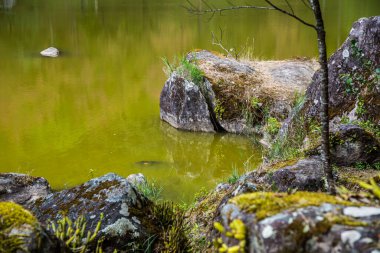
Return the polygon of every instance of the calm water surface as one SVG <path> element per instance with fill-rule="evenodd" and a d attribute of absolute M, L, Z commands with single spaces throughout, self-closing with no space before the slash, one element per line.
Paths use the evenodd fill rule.
<path fill-rule="evenodd" d="M 134 173 L 141 172 L 164 187 L 164 196 L 175 201 L 189 201 L 195 192 L 202 187 L 210 188 L 231 174 L 232 169 L 254 168 L 261 161 L 261 151 L 250 138 L 236 135 L 191 133 L 176 130 L 159 120 L 159 94 L 166 78 L 163 72 L 160 57 L 165 56 L 171 58 L 196 48 L 219 50 L 211 44 L 211 33 L 223 28 L 226 47 L 237 47 L 246 44 L 253 50 L 253 57 L 279 59 L 298 56 L 316 56 L 315 37 L 313 31 L 275 12 L 249 11 L 230 13 L 210 19 L 190 15 L 181 6 L 186 1 L 160 0 L 67 0 L 62 1 L 44 0 L 0 0 L 0 172 L 19 172 L 46 177 L 55 189 L 69 187 L 109 172 L 114 172 L 124 176 Z M 328 45 L 330 54 L 344 41 L 353 21 L 360 17 L 380 14 L 380 0 L 327 0 L 322 2 L 328 34 Z M 63 53 L 61 57 L 54 59 L 40 57 L 39 52 L 49 46 L 59 47 Z M 306 7 L 296 4 L 295 10 L 306 18 L 312 18 Z"/>

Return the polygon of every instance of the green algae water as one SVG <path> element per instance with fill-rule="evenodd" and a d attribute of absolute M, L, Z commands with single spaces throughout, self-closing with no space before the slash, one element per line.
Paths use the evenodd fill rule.
<path fill-rule="evenodd" d="M 179 202 L 189 202 L 202 187 L 211 188 L 230 175 L 232 170 L 254 169 L 261 162 L 261 150 L 251 138 L 239 135 L 194 133 L 179 131 L 160 121 L 159 116 L 159 95 L 166 78 L 162 70 L 163 65 L 160 57 L 166 56 L 170 59 L 195 48 L 220 50 L 211 44 L 211 32 L 218 33 L 220 27 L 224 32 L 225 46 L 229 48 L 247 45 L 252 57 L 263 59 L 281 59 L 300 56 L 316 57 L 317 53 L 315 32 L 277 12 L 255 11 L 230 12 L 213 18 L 189 15 L 182 5 L 187 1 L 161 0 L 31 0 L 25 1 L 1 0 L 0 8 L 0 172 L 19 172 L 47 178 L 54 189 L 67 188 L 109 172 L 114 172 L 123 176 L 140 172 L 163 187 L 163 197 Z M 360 17 L 380 14 L 380 0 L 330 0 L 322 2 L 328 36 L 327 40 L 329 53 L 333 52 L 345 39 L 354 21 Z M 50 46 L 55 46 L 63 52 L 59 58 L 41 58 L 38 52 Z M 296 0 L 295 11 L 309 18 L 313 17 L 304 6 Z"/>

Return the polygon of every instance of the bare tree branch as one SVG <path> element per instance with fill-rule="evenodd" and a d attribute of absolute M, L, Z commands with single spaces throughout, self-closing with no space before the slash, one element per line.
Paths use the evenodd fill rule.
<path fill-rule="evenodd" d="M 208 5 L 208 9 L 203 10 L 193 5 L 190 0 L 187 0 L 190 6 L 184 6 L 190 13 L 200 15 L 210 13 L 220 13 L 220 14 L 225 11 L 239 10 L 242 9 L 253 9 L 270 10 L 274 10 L 276 9 L 266 6 L 244 5 L 240 6 L 234 6 L 223 8 L 217 8 L 211 7 L 211 9 Z"/>
<path fill-rule="evenodd" d="M 301 0 L 302 3 L 308 8 L 313 11 L 312 7 L 311 7 L 309 2 L 304 0 Z"/>
<path fill-rule="evenodd" d="M 295 15 L 294 11 L 292 7 L 288 1 L 289 0 L 284 0 L 288 6 L 291 11 L 292 14 Z"/>
<path fill-rule="evenodd" d="M 275 5 L 269 0 L 265 0 L 265 2 L 269 4 L 271 6 L 276 10 L 285 14 L 295 19 L 305 25 L 311 27 L 316 30 L 317 30 L 317 28 L 316 26 L 305 21 L 299 17 L 283 9 L 282 9 Z"/>
<path fill-rule="evenodd" d="M 248 5 L 240 5 L 236 6 L 234 5 L 227 7 L 223 8 L 219 8 L 211 6 L 204 0 L 201 1 L 206 5 L 207 9 L 202 10 L 201 8 L 195 6 L 191 1 L 192 0 L 187 0 L 188 4 L 188 6 L 184 6 L 185 9 L 189 12 L 193 14 L 200 15 L 210 13 L 214 14 L 217 13 L 222 14 L 222 12 L 229 11 L 244 9 L 248 9 L 271 10 L 275 10 L 287 15 L 295 19 L 305 25 L 311 27 L 316 30 L 318 30 L 316 26 L 312 24 L 307 22 L 295 14 L 293 9 L 290 3 L 286 0 L 285 1 L 290 10 L 290 12 L 281 8 L 274 4 L 273 4 L 271 0 L 265 0 L 265 2 L 270 6 Z M 305 0 L 300 0 L 303 1 Z"/>

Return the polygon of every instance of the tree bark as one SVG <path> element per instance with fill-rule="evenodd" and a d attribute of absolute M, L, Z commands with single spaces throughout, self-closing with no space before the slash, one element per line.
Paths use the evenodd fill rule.
<path fill-rule="evenodd" d="M 320 115 L 322 131 L 321 135 L 322 139 L 322 146 L 321 155 L 324 173 L 326 177 L 326 187 L 329 192 L 335 193 L 334 181 L 333 177 L 332 168 L 330 162 L 330 152 L 329 129 L 329 114 L 328 110 L 329 106 L 329 102 L 328 83 L 329 85 L 328 74 L 327 52 L 326 45 L 326 33 L 324 28 L 324 24 L 319 2 L 319 0 L 309 0 L 312 7 L 316 22 L 316 29 L 318 40 L 319 61 L 321 68 L 321 108 Z"/>

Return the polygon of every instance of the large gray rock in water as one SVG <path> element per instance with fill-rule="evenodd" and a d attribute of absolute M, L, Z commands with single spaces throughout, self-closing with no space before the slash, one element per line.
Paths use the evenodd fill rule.
<path fill-rule="evenodd" d="M 206 99 L 197 85 L 185 79 L 174 72 L 166 83 L 161 93 L 160 100 L 160 115 L 161 119 L 167 122 L 171 125 L 176 128 L 193 131 L 214 132 L 214 127 L 210 117 L 210 114 Z"/>
<path fill-rule="evenodd" d="M 51 191 L 49 183 L 43 178 L 39 177 L 34 177 L 27 175 L 23 174 L 11 173 L 2 173 L 0 176 L 0 201 L 11 201 L 17 203 L 26 207 L 31 207 L 36 200 L 45 198 Z"/>
<path fill-rule="evenodd" d="M 203 50 L 187 54 L 187 60 L 198 67 L 204 75 L 203 81 L 196 89 L 192 88 L 192 83 L 180 77 L 175 72 L 167 81 L 161 94 L 161 118 L 177 128 L 195 131 L 225 131 L 233 133 L 244 133 L 261 132 L 260 128 L 264 125 L 267 112 L 280 121 L 285 119 L 290 111 L 296 95 L 305 91 L 318 65 L 315 61 L 309 60 L 265 61 L 261 62 L 255 61 L 239 61 Z M 187 102 L 189 96 L 191 99 Z"/>
<path fill-rule="evenodd" d="M 112 252 L 114 248 L 121 249 L 135 249 L 144 243 L 151 234 L 154 226 L 147 221 L 150 208 L 153 203 L 140 194 L 131 184 L 128 180 L 117 175 L 111 173 L 104 176 L 93 179 L 83 184 L 73 188 L 49 194 L 45 199 L 41 199 L 35 202 L 31 209 L 42 223 L 46 223 L 50 220 L 55 221 L 59 220 L 63 214 L 74 220 L 83 215 L 87 222 L 86 231 L 94 231 L 102 212 L 104 215 L 98 237 L 104 236 L 103 249 L 107 252 Z"/>

